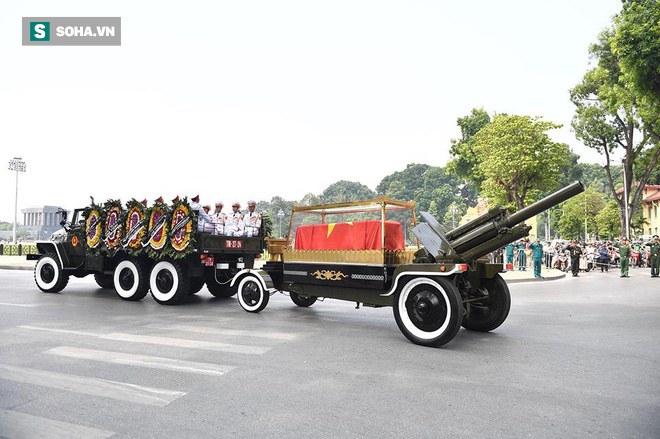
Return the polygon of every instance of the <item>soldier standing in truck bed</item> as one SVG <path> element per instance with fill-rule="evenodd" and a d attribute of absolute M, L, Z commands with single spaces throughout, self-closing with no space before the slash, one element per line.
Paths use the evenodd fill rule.
<path fill-rule="evenodd" d="M 622 238 L 621 243 L 614 243 L 614 248 L 619 249 L 621 272 L 621 276 L 619 277 L 624 277 L 628 278 L 629 276 L 628 274 L 630 257 L 632 252 L 632 249 L 628 242 L 627 238 Z"/>
<path fill-rule="evenodd" d="M 228 236 L 243 236 L 243 216 L 239 209 L 240 209 L 240 203 L 236 202 L 232 204 L 232 212 L 228 214 L 225 222 L 225 234 Z"/>
<path fill-rule="evenodd" d="M 261 226 L 262 220 L 261 215 L 255 211 L 256 206 L 256 202 L 252 200 L 248 200 L 248 212 L 243 216 L 244 232 L 246 237 L 253 237 L 258 235 Z"/>
<path fill-rule="evenodd" d="M 660 259 L 660 239 L 658 235 L 654 235 L 652 241 L 645 244 L 645 245 L 650 247 L 650 257 L 651 277 L 659 277 Z"/>
<path fill-rule="evenodd" d="M 215 210 L 211 217 L 213 221 L 215 228 L 215 233 L 218 235 L 225 235 L 225 225 L 226 215 L 222 211 L 224 204 L 220 201 L 215 202 Z"/>

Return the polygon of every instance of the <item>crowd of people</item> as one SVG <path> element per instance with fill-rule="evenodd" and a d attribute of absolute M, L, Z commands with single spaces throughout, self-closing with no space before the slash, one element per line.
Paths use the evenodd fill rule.
<path fill-rule="evenodd" d="M 575 278 L 582 272 L 600 269 L 601 273 L 608 271 L 610 267 L 619 267 L 621 277 L 629 277 L 629 267 L 651 267 L 651 277 L 660 277 L 660 238 L 655 234 L 651 242 L 636 241 L 629 242 L 625 237 L 615 241 L 599 241 L 587 243 L 576 241 L 558 241 L 554 243 L 548 242 L 543 243 L 538 239 L 532 242 L 527 239 L 523 239 L 508 245 L 502 250 L 503 262 L 511 265 L 514 269 L 524 271 L 528 268 L 533 268 L 535 277 L 541 277 L 542 266 L 551 269 L 558 269 L 565 272 L 570 271 Z"/>
<path fill-rule="evenodd" d="M 244 213 L 240 211 L 241 206 L 239 202 L 233 202 L 231 213 L 223 213 L 224 204 L 220 201 L 216 202 L 214 211 L 211 213 L 211 205 L 200 205 L 198 196 L 191 198 L 191 208 L 198 213 L 198 231 L 210 233 L 217 235 L 240 237 L 253 237 L 258 235 L 261 227 L 262 221 L 261 215 L 255 211 L 256 207 L 256 202 L 252 200 L 247 201 L 248 211 Z"/>

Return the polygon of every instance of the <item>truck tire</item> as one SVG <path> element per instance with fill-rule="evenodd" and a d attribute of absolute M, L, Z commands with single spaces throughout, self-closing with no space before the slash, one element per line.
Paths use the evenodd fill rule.
<path fill-rule="evenodd" d="M 297 295 L 299 294 L 293 292 L 289 292 L 289 295 L 291 299 L 297 306 L 304 307 L 308 307 L 314 304 L 317 300 L 317 298 L 312 296 L 305 296 Z"/>
<path fill-rule="evenodd" d="M 190 286 L 189 290 L 188 295 L 194 295 L 198 293 L 204 285 L 205 281 L 203 277 L 194 277 L 190 278 Z"/>
<path fill-rule="evenodd" d="M 268 304 L 270 295 L 263 287 L 259 278 L 252 274 L 248 274 L 241 278 L 237 290 L 239 303 L 244 310 L 248 312 L 257 313 L 264 309 Z"/>
<path fill-rule="evenodd" d="M 237 289 L 230 287 L 232 277 L 228 275 L 221 274 L 221 281 L 224 280 L 225 282 L 221 284 L 216 279 L 215 275 L 210 275 L 206 277 L 206 283 L 207 289 L 214 297 L 221 298 L 229 298 L 237 294 Z"/>
<path fill-rule="evenodd" d="M 97 284 L 100 288 L 106 289 L 110 289 L 114 287 L 114 285 L 113 276 L 100 273 L 95 273 L 94 278 Z"/>
<path fill-rule="evenodd" d="M 145 297 L 149 289 L 149 278 L 147 275 L 148 272 L 143 263 L 135 259 L 125 259 L 120 262 L 115 269 L 113 277 L 113 285 L 118 296 L 122 299 L 128 301 L 139 301 Z"/>
<path fill-rule="evenodd" d="M 47 253 L 42 255 L 35 265 L 34 274 L 35 281 L 39 289 L 44 292 L 53 293 L 58 292 L 65 288 L 69 280 L 69 275 L 63 272 L 59 264 L 59 257 L 54 253 Z"/>
<path fill-rule="evenodd" d="M 183 297 L 187 296 L 190 284 L 190 280 L 179 262 L 166 260 L 157 263 L 152 269 L 149 283 L 152 296 L 157 303 L 171 305 L 175 304 Z"/>
<path fill-rule="evenodd" d="M 463 316 L 463 309 L 461 296 L 454 284 L 445 278 L 413 277 L 395 293 L 393 306 L 396 323 L 403 334 L 412 342 L 419 345 L 437 347 L 444 345 L 453 339 L 460 329 Z"/>
<path fill-rule="evenodd" d="M 506 283 L 499 274 L 490 279 L 482 279 L 482 284 L 487 292 L 487 298 L 483 301 L 469 302 L 469 312 L 464 316 L 462 326 L 469 330 L 483 332 L 487 332 L 493 330 L 498 327 L 505 321 L 508 316 L 511 304 L 510 292 Z"/>

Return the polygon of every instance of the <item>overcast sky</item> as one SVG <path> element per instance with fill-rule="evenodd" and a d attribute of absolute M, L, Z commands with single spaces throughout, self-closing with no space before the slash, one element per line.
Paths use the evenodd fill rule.
<path fill-rule="evenodd" d="M 460 136 L 455 120 L 479 106 L 491 112 L 539 116 L 565 126 L 552 134 L 555 140 L 568 143 L 586 162 L 599 162 L 601 157 L 581 145 L 569 130 L 573 109 L 567 91 L 579 81 L 589 66 L 588 47 L 620 8 L 620 0 L 486 1 L 201 1 L 114 1 L 110 2 L 6 0 L 0 3 L 0 147 L 4 170 L 0 174 L 0 220 L 13 221 L 15 174 L 7 169 L 7 162 L 16 155 L 27 161 L 27 172 L 19 177 L 19 209 L 46 204 L 70 208 L 87 205 L 91 194 L 98 202 L 110 198 L 149 198 L 202 194 L 202 202 L 269 199 L 276 194 L 295 201 L 308 192 L 318 193 L 339 179 L 359 181 L 374 189 L 384 176 L 414 162 L 445 166 L 451 139 Z M 21 47 L 21 16 L 120 16 L 122 20 L 122 47 Z"/>

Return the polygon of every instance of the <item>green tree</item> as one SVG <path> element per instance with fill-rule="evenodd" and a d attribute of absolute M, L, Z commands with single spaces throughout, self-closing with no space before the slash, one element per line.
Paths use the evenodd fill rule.
<path fill-rule="evenodd" d="M 563 236 L 573 238 L 585 238 L 585 218 L 589 235 L 599 235 L 599 228 L 596 219 L 596 215 L 604 208 L 606 204 L 601 194 L 590 188 L 584 192 L 570 199 L 563 204 L 563 212 L 558 222 L 558 229 Z"/>
<path fill-rule="evenodd" d="M 385 194 L 400 201 L 409 201 L 414 199 L 416 191 L 421 188 L 423 183 L 425 174 L 431 166 L 424 164 L 416 164 L 408 164 L 404 170 L 395 172 L 383 178 L 376 188 L 377 193 Z"/>
<path fill-rule="evenodd" d="M 570 151 L 567 145 L 551 141 L 546 131 L 561 127 L 553 123 L 526 116 L 506 115 L 502 114 L 495 117 L 491 123 L 480 130 L 474 137 L 473 151 L 479 159 L 477 165 L 478 171 L 485 179 L 482 184 L 483 194 L 496 204 L 502 204 L 519 209 L 523 208 L 527 201 L 535 199 L 540 193 L 557 188 L 559 168 L 566 165 L 570 158 Z"/>
<path fill-rule="evenodd" d="M 646 128 L 656 143 L 660 143 L 660 3 L 656 0 L 624 0 L 621 13 L 614 20 L 614 31 L 611 41 L 613 54 L 618 59 L 623 79 L 628 89 L 632 91 L 636 96 L 639 112 Z"/>
<path fill-rule="evenodd" d="M 322 203 L 331 203 L 351 201 L 371 199 L 376 197 L 376 193 L 363 184 L 356 182 L 342 180 L 332 184 L 326 188 L 320 196 Z"/>
<path fill-rule="evenodd" d="M 603 154 L 606 160 L 605 169 L 610 191 L 620 207 L 621 234 L 626 235 L 624 216 L 634 217 L 643 195 L 643 189 L 657 165 L 660 155 L 658 129 L 660 117 L 660 94 L 655 93 L 653 84 L 659 82 L 660 66 L 658 53 L 647 52 L 660 47 L 657 36 L 660 31 L 660 11 L 656 2 L 643 1 L 639 2 L 624 1 L 623 12 L 614 20 L 614 27 L 603 31 L 589 50 L 596 63 L 595 67 L 586 73 L 581 83 L 571 90 L 571 100 L 577 108 L 572 124 L 577 138 Z M 623 170 L 625 177 L 623 185 L 630 196 L 627 201 L 617 190 L 617 185 L 612 174 L 612 154 L 623 152 Z"/>
<path fill-rule="evenodd" d="M 620 228 L 621 224 L 620 219 L 620 209 L 618 203 L 614 200 L 610 200 L 605 205 L 603 209 L 596 214 L 595 220 L 599 233 L 599 237 L 602 239 L 613 239 L 620 234 Z"/>
<path fill-rule="evenodd" d="M 452 158 L 447 165 L 448 172 L 454 174 L 471 183 L 479 190 L 484 179 L 480 172 L 478 165 L 480 160 L 474 150 L 474 136 L 483 128 L 491 123 L 491 119 L 487 112 L 482 108 L 480 109 L 474 108 L 469 115 L 457 119 L 457 123 L 461 130 L 461 139 L 451 139 L 450 153 Z"/>

